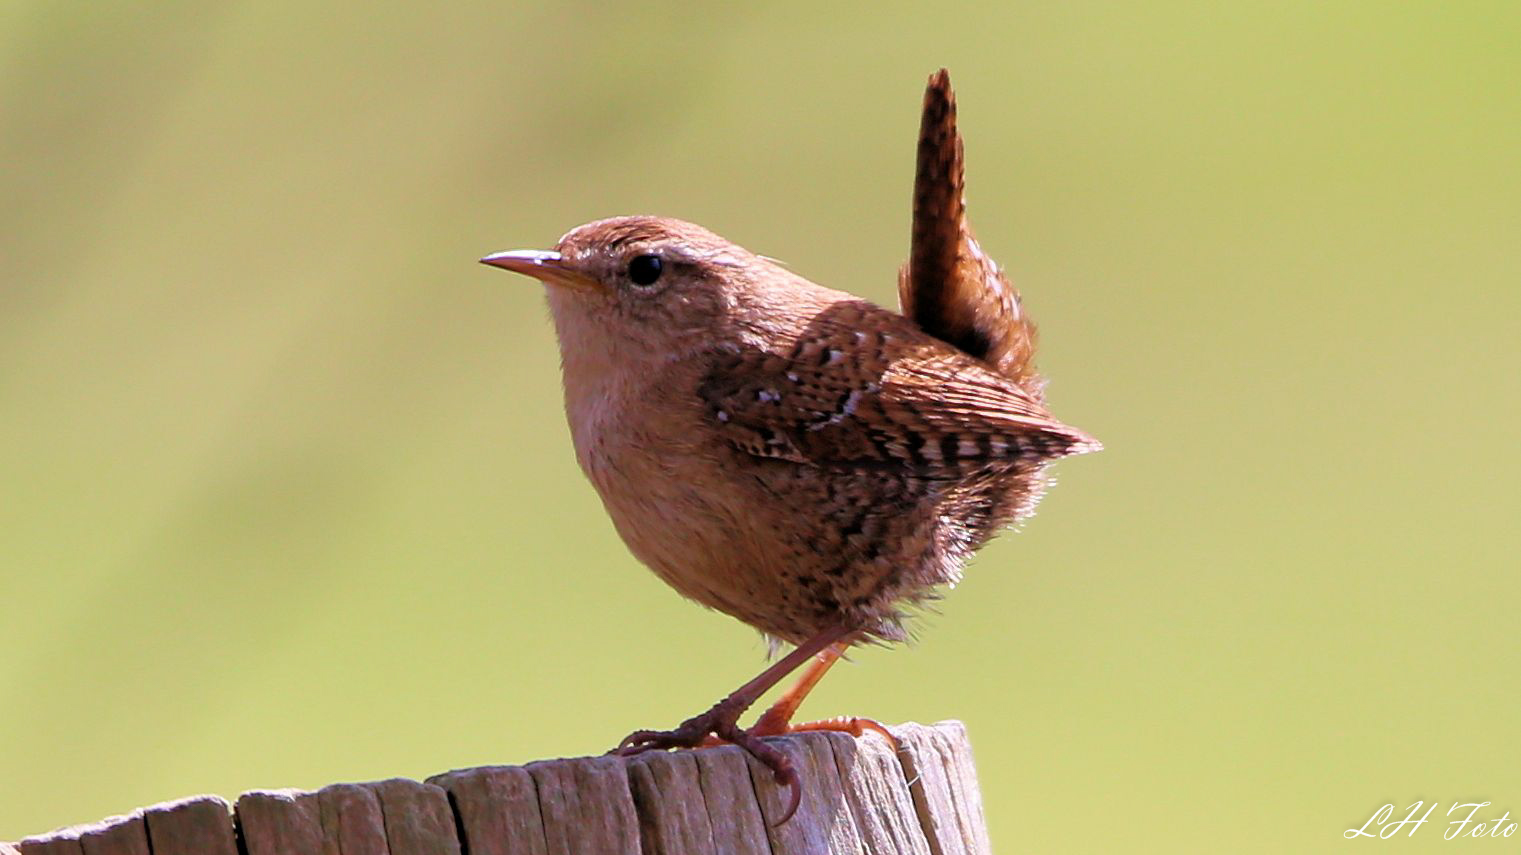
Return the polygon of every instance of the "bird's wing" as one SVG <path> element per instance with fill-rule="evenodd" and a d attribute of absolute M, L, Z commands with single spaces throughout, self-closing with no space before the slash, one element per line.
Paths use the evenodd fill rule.
<path fill-rule="evenodd" d="M 1006 378 L 904 325 L 893 331 L 834 329 L 807 337 L 788 355 L 755 349 L 718 353 L 698 391 L 719 434 L 747 454 L 824 467 L 890 467 L 916 471 L 927 477 L 958 477 L 981 466 L 1038 462 L 1098 449 L 1098 443 L 1082 432 L 1057 421 L 1031 395 Z"/>
<path fill-rule="evenodd" d="M 947 72 L 943 69 L 930 77 L 925 93 L 917 159 L 910 258 L 899 274 L 900 311 L 926 332 L 989 364 L 999 373 L 1039 392 L 1032 365 L 1036 329 L 1022 311 L 1019 294 L 997 265 L 979 246 L 968 222 L 965 208 L 963 143 L 956 126 L 956 103 Z"/>

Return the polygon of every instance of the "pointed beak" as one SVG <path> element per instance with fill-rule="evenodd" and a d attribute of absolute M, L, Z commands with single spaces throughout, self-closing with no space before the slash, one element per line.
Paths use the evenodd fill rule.
<path fill-rule="evenodd" d="M 514 250 L 495 253 L 480 259 L 480 263 L 529 276 L 551 285 L 561 285 L 574 288 L 586 289 L 595 288 L 597 283 L 572 269 L 560 253 L 552 251 L 524 250 Z"/>

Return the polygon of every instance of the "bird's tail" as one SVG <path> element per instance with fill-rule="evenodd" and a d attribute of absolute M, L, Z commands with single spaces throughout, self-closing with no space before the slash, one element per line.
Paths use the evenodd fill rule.
<path fill-rule="evenodd" d="M 899 277 L 900 311 L 926 331 L 979 358 L 1039 398 L 1041 382 L 1033 370 L 1037 329 L 1023 311 L 1019 295 L 997 264 L 979 246 L 967 220 L 965 207 L 963 143 L 956 126 L 956 105 L 947 70 L 942 69 L 929 78 L 924 99 L 914 192 L 911 254 Z"/>

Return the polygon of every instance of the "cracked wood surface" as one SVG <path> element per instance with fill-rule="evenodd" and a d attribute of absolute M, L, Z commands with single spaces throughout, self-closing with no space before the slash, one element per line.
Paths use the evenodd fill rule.
<path fill-rule="evenodd" d="M 801 808 L 789 823 L 773 826 L 786 801 L 766 770 L 732 745 L 635 757 L 588 757 L 451 771 L 421 782 L 397 779 L 361 784 L 334 784 L 316 791 L 258 790 L 243 794 L 233 806 L 217 796 L 198 796 L 141 809 L 126 815 L 0 845 L 0 855 L 566 855 L 573 853 L 780 855 L 784 853 L 870 853 L 924 855 L 982 855 L 990 850 L 971 751 L 963 725 L 953 721 L 930 726 L 908 724 L 890 728 L 900 742 L 897 750 L 874 732 L 857 739 L 841 733 L 813 732 L 781 737 L 775 741 L 797 767 L 804 787 Z"/>

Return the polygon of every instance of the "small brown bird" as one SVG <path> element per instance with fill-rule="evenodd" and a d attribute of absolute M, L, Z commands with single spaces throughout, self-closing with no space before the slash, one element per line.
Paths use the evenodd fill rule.
<path fill-rule="evenodd" d="M 960 578 L 964 562 L 996 532 L 1030 513 L 1045 487 L 1048 461 L 1100 448 L 1092 437 L 1055 419 L 1043 405 L 1043 380 L 1034 372 L 1035 331 L 1014 288 L 973 237 L 964 210 L 962 147 L 948 75 L 942 70 L 928 81 L 919 143 L 910 259 L 899 276 L 901 314 L 811 282 L 690 222 L 644 216 L 604 219 L 573 229 L 550 251 L 504 251 L 481 260 L 544 282 L 562 353 L 566 407 L 577 457 L 630 550 L 677 591 L 797 648 L 721 702 L 670 731 L 638 731 L 622 742 L 621 753 L 700 745 L 714 738 L 744 746 L 792 789 L 789 817 L 800 799 L 795 771 L 762 737 L 794 729 L 874 727 L 862 718 L 792 726 L 789 719 L 806 693 L 849 646 L 867 641 L 902 642 L 906 614 Z M 748 730 L 737 719 L 768 689 L 812 659 L 802 680 Z"/>

